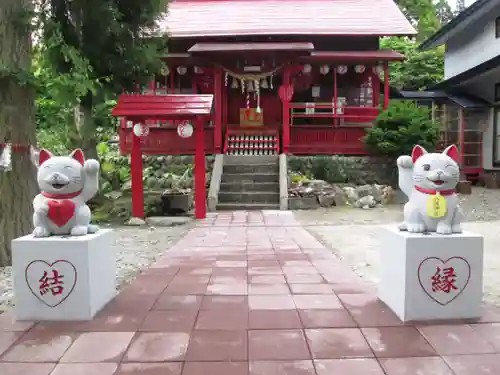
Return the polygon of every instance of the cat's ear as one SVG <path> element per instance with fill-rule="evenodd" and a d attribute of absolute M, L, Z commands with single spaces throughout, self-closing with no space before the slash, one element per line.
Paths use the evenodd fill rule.
<path fill-rule="evenodd" d="M 48 150 L 42 149 L 41 149 L 39 153 L 38 161 L 38 165 L 42 165 L 42 164 L 53 156 Z"/>
<path fill-rule="evenodd" d="M 75 149 L 70 155 L 70 157 L 74 159 L 80 163 L 83 166 L 85 162 L 85 158 L 82 150 L 80 149 Z"/>
<path fill-rule="evenodd" d="M 417 145 L 413 147 L 412 154 L 411 156 L 414 164 L 417 160 L 417 159 L 426 154 L 427 154 L 427 151 L 421 146 Z"/>
<path fill-rule="evenodd" d="M 457 145 L 449 145 L 443 152 L 443 153 L 452 159 L 458 164 L 460 159 L 460 155 L 457 147 L 455 146 Z"/>

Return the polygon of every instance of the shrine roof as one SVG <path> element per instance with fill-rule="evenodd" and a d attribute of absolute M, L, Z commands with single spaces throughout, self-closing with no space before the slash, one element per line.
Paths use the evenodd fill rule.
<path fill-rule="evenodd" d="M 161 22 L 161 28 L 169 33 L 171 38 L 223 36 L 289 35 L 310 35 L 375 36 L 412 35 L 416 34 L 415 30 L 400 10 L 393 0 L 231 0 L 174 0 L 169 4 L 168 15 Z"/>
<path fill-rule="evenodd" d="M 200 116 L 206 116 L 211 114 L 213 99 L 213 95 L 153 95 L 123 94 L 119 97 L 117 104 L 112 111 L 112 115 L 116 117 L 152 117 L 166 119 L 189 118 Z"/>
<path fill-rule="evenodd" d="M 298 51 L 309 52 L 314 50 L 314 44 L 306 42 L 288 43 L 272 43 L 197 43 L 187 51 L 191 53 L 210 52 L 231 52 L 254 51 Z"/>
<path fill-rule="evenodd" d="M 323 59 L 331 61 L 357 61 L 355 60 L 364 61 L 401 61 L 405 59 L 405 56 L 398 52 L 391 50 L 372 50 L 368 51 L 317 51 L 311 52 L 310 58 L 314 60 L 319 60 Z"/>

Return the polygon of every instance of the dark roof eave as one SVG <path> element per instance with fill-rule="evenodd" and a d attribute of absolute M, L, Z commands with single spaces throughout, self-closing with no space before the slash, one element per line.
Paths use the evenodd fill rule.
<path fill-rule="evenodd" d="M 441 45 L 445 43 L 444 39 L 448 33 L 452 32 L 459 24 L 466 20 L 486 5 L 492 0 L 478 0 L 465 9 L 459 14 L 449 22 L 442 27 L 421 44 L 418 48 L 418 50 L 423 51 L 431 49 Z"/>

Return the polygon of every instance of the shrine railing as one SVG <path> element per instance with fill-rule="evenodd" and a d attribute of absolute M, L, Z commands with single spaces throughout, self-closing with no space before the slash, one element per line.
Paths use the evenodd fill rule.
<path fill-rule="evenodd" d="M 368 107 L 354 106 L 336 105 L 333 103 L 314 103 L 290 103 L 290 117 L 292 126 L 303 124 L 309 120 L 314 119 L 332 119 L 332 124 L 340 126 L 352 124 L 370 124 L 376 119 L 379 114 L 380 110 L 378 107 L 366 106 Z"/>
<path fill-rule="evenodd" d="M 344 127 L 332 127 L 313 125 L 295 125 L 290 130 L 290 136 L 289 153 L 297 155 L 319 155 L 323 154 L 328 155 L 367 155 L 362 138 L 366 134 L 365 127 L 352 126 Z"/>

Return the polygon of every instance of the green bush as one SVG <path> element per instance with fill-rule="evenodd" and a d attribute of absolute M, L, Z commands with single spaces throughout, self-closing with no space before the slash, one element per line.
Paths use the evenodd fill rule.
<path fill-rule="evenodd" d="M 420 145 L 429 151 L 433 151 L 439 138 L 440 132 L 440 123 L 432 120 L 430 114 L 430 110 L 425 107 L 421 107 L 410 101 L 393 101 L 387 110 L 382 112 L 376 120 L 374 126 L 366 130 L 367 134 L 363 139 L 368 151 L 376 155 L 389 157 L 394 160 L 401 155 L 409 155 L 416 144 Z"/>

